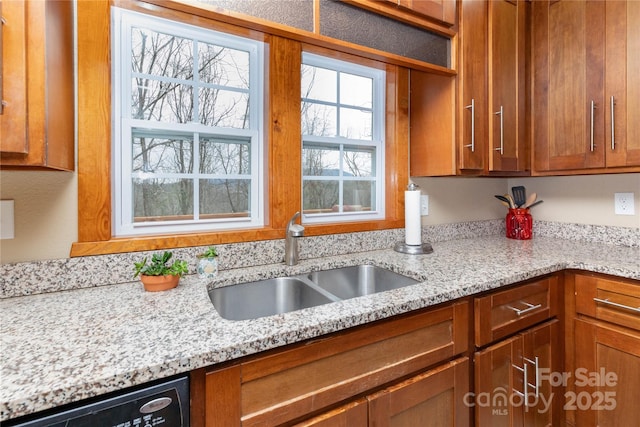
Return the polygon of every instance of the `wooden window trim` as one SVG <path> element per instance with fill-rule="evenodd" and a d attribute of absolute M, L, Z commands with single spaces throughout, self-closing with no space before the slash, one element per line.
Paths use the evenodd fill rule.
<path fill-rule="evenodd" d="M 262 32 L 141 2 L 104 2 L 82 1 L 77 4 L 78 28 L 78 241 L 71 246 L 71 257 L 263 240 L 284 238 L 284 231 L 288 220 L 301 206 L 301 166 L 299 102 L 300 97 L 299 70 L 303 45 L 300 40 Z M 163 17 L 257 39 L 263 40 L 269 44 L 268 67 L 268 104 L 266 109 L 267 169 L 270 175 L 266 185 L 267 219 L 264 227 L 254 229 L 118 238 L 112 237 L 111 190 L 111 109 L 110 4 Z M 305 226 L 306 236 L 399 228 L 404 225 L 404 206 L 403 191 L 408 181 L 408 121 L 409 69 L 393 64 L 385 64 L 358 57 L 358 61 L 366 65 L 385 66 L 387 74 L 386 98 L 386 220 Z M 318 53 L 329 52 L 333 57 L 354 59 L 351 53 L 319 46 L 315 43 L 304 48 Z"/>

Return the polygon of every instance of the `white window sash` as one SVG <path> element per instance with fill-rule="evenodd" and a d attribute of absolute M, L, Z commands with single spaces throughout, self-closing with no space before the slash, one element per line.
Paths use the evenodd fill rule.
<path fill-rule="evenodd" d="M 119 236 L 130 236 L 163 233 L 176 233 L 262 227 L 265 221 L 264 170 L 263 111 L 264 76 L 261 71 L 264 60 L 264 48 L 263 43 L 177 22 L 171 21 L 113 7 L 112 12 L 113 44 L 112 49 L 113 67 L 112 71 L 114 104 L 112 165 L 113 175 L 112 184 L 114 235 Z M 157 32 L 175 35 L 192 40 L 249 52 L 250 59 L 249 78 L 249 89 L 224 87 L 225 90 L 249 93 L 250 129 L 216 128 L 196 123 L 173 123 L 132 119 L 130 110 L 131 90 L 131 79 L 135 74 L 131 71 L 130 52 L 132 27 L 148 28 Z M 193 138 L 193 149 L 194 163 L 199 161 L 198 137 L 218 137 L 226 139 L 245 138 L 250 140 L 251 151 L 250 155 L 251 179 L 249 207 L 250 217 L 210 219 L 158 222 L 133 222 L 133 190 L 132 153 L 131 144 L 133 132 L 139 130 L 159 131 L 158 136 L 188 135 Z M 199 210 L 199 179 L 210 179 L 210 174 L 200 174 L 198 169 L 189 174 L 179 174 L 179 178 L 191 178 L 194 187 L 193 206 L 196 217 Z M 194 81 L 184 82 L 193 87 L 215 88 L 219 86 L 201 82 L 194 75 Z M 223 179 L 248 178 L 244 175 L 225 175 Z M 171 174 L 154 174 L 154 177 L 177 177 Z M 153 79 L 163 79 L 157 76 Z"/>
<path fill-rule="evenodd" d="M 344 103 L 301 99 L 301 102 L 308 101 L 316 104 L 355 108 L 373 112 L 373 127 L 371 140 L 351 139 L 340 136 L 331 137 L 308 135 L 302 135 L 303 148 L 306 143 L 320 143 L 338 148 L 342 154 L 343 146 L 370 146 L 376 148 L 375 171 L 375 177 L 353 177 L 343 176 L 341 171 L 339 176 L 302 176 L 304 189 L 304 181 L 321 180 L 341 181 L 339 188 L 339 200 L 343 203 L 342 183 L 350 181 L 371 181 L 376 183 L 374 196 L 376 207 L 370 211 L 319 213 L 303 213 L 302 222 L 307 224 L 322 223 L 337 223 L 341 222 L 379 220 L 385 218 L 385 90 L 385 71 L 348 62 L 325 57 L 303 51 L 303 64 L 370 78 L 373 82 L 373 96 L 371 109 L 364 109 Z M 338 135 L 340 131 L 339 116 L 336 128 Z"/>

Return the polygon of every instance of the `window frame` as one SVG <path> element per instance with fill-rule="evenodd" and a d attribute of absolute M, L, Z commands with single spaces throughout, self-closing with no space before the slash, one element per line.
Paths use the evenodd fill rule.
<path fill-rule="evenodd" d="M 265 173 L 261 159 L 264 155 L 264 73 L 259 71 L 264 68 L 264 47 L 262 42 L 162 18 L 113 6 L 111 10 L 113 37 L 112 49 L 113 57 L 113 139 L 112 216 L 114 237 L 145 236 L 161 233 L 182 233 L 242 229 L 264 226 L 265 208 L 264 187 Z M 249 56 L 249 127 L 245 129 L 216 127 L 204 125 L 199 122 L 178 123 L 132 118 L 130 108 L 132 95 L 131 82 L 135 76 L 131 64 L 131 30 L 136 27 L 148 29 L 160 33 L 178 36 L 196 43 L 200 42 L 247 52 Z M 142 131 L 156 133 L 160 137 L 182 136 L 192 141 L 192 155 L 196 160 L 193 171 L 181 173 L 179 178 L 193 182 L 193 199 L 194 219 L 138 222 L 134 221 L 133 206 L 133 180 L 137 174 L 132 170 L 132 155 L 133 135 Z M 249 217 L 230 216 L 218 219 L 199 219 L 199 181 L 203 175 L 199 170 L 200 137 L 250 141 L 250 180 Z M 193 80 L 184 82 L 194 88 L 194 95 L 197 99 L 197 89 L 207 86 L 194 76 Z M 153 177 L 178 179 L 177 173 L 167 174 L 155 173 Z"/>
<path fill-rule="evenodd" d="M 78 211 L 78 241 L 73 243 L 70 252 L 70 257 L 108 254 L 266 240 L 283 239 L 286 226 L 293 213 L 300 208 L 300 97 L 299 70 L 302 50 L 383 68 L 387 70 L 386 93 L 386 179 L 386 219 L 377 221 L 356 221 L 347 223 L 306 225 L 305 236 L 312 236 L 400 228 L 404 226 L 404 204 L 403 191 L 409 181 L 408 170 L 408 113 L 409 67 L 450 76 L 455 72 L 404 58 L 276 25 L 248 17 L 232 16 L 215 8 L 167 0 L 125 1 L 111 2 L 79 2 L 77 6 L 77 70 L 78 76 L 77 159 Z M 279 77 L 264 79 L 268 94 L 265 116 L 265 136 L 269 142 L 264 164 L 270 179 L 265 184 L 266 209 L 264 226 L 257 229 L 157 235 L 116 238 L 112 237 L 111 178 L 111 110 L 111 53 L 110 4 L 136 11 L 247 37 L 265 42 L 266 75 Z M 283 95 L 291 95 L 294 99 L 285 101 Z M 291 79 L 296 85 L 287 85 Z"/>
<path fill-rule="evenodd" d="M 369 211 L 345 212 L 341 190 L 339 193 L 339 211 L 335 213 L 306 213 L 302 209 L 302 222 L 306 224 L 331 223 L 341 223 L 347 221 L 357 221 L 380 220 L 385 218 L 385 188 L 384 184 L 385 172 L 385 119 L 386 105 L 385 94 L 386 72 L 380 69 L 319 54 L 303 51 L 302 56 L 302 64 L 334 71 L 339 74 L 343 73 L 372 79 L 372 103 L 371 107 L 372 121 L 372 135 L 370 140 L 354 139 L 344 137 L 340 135 L 340 113 L 337 114 L 336 136 L 315 136 L 302 133 L 301 136 L 303 153 L 305 144 L 316 144 L 337 147 L 340 153 L 340 164 L 342 160 L 342 154 L 345 148 L 361 146 L 371 147 L 375 149 L 375 158 L 374 165 L 375 179 L 360 179 L 364 181 L 370 181 L 375 183 L 375 191 L 372 195 L 376 205 L 375 210 Z M 313 103 L 337 105 L 337 113 L 342 106 L 354 107 L 340 101 L 340 87 L 337 83 L 336 102 L 332 103 L 308 101 Z M 327 180 L 322 178 L 302 175 L 302 187 L 301 202 L 304 203 L 304 181 Z M 356 180 L 344 177 L 340 173 L 338 179 L 340 189 L 347 182 Z M 301 102 L 305 102 L 306 98 L 301 98 Z"/>

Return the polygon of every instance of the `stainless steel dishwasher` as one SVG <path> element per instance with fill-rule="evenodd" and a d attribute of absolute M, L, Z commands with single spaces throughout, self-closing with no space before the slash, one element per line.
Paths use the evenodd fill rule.
<path fill-rule="evenodd" d="M 114 393 L 103 399 L 97 398 L 88 403 L 79 402 L 68 406 L 56 412 L 47 411 L 46 414 L 26 417 L 7 422 L 6 427 L 153 427 L 189 427 L 189 378 L 184 376 L 145 387 Z"/>

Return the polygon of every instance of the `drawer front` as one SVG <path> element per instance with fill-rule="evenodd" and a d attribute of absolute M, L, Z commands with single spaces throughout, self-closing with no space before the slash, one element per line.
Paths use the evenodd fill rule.
<path fill-rule="evenodd" d="M 464 302 L 364 328 L 316 341 L 242 364 L 241 397 L 242 426 L 247 426 L 285 423 L 339 402 L 451 358 L 467 350 L 468 346 L 469 304 Z"/>
<path fill-rule="evenodd" d="M 637 330 L 640 330 L 640 282 L 631 280 L 613 279 L 581 274 L 576 274 L 575 279 L 576 312 L 588 316 Z"/>
<path fill-rule="evenodd" d="M 495 292 L 487 296 L 475 298 L 475 345 L 481 347 L 497 340 L 513 334 L 533 325 L 557 315 L 559 305 L 558 276 L 551 276 L 546 278 L 505 290 Z"/>

